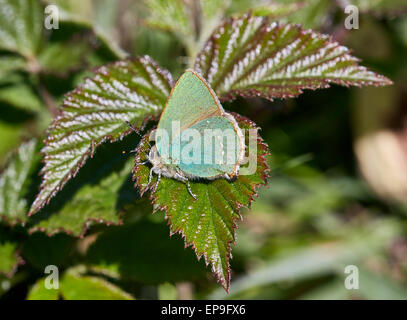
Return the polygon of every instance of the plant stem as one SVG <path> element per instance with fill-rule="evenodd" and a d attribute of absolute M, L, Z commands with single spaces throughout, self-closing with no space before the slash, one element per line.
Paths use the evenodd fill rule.
<path fill-rule="evenodd" d="M 60 112 L 60 111 L 54 99 L 46 87 L 40 79 L 38 84 L 39 92 L 47 108 L 53 117 L 56 117 Z"/>

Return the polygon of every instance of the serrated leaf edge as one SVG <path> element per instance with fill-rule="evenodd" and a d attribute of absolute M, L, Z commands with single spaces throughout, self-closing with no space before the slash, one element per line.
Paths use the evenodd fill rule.
<path fill-rule="evenodd" d="M 9 272 L 1 272 L 0 270 L 0 275 L 5 275 L 8 279 L 12 278 L 17 271 L 19 266 L 23 265 L 25 264 L 25 260 L 22 258 L 21 253 L 21 248 L 17 248 L 15 252 L 14 251 L 14 256 L 16 259 L 16 261 L 13 266 Z"/>
<path fill-rule="evenodd" d="M 78 235 L 74 232 L 68 229 L 61 227 L 56 228 L 50 231 L 46 227 L 42 227 L 34 226 L 28 229 L 28 234 L 32 235 L 32 234 L 37 232 L 41 232 L 45 234 L 49 237 L 51 237 L 59 233 L 64 233 L 71 236 L 75 237 L 84 238 L 85 235 L 92 223 L 95 222 L 100 225 L 104 225 L 108 227 L 111 226 L 119 226 L 123 224 L 123 217 L 125 213 L 125 209 L 123 209 L 118 213 L 119 217 L 119 222 L 112 222 L 108 220 L 104 219 L 96 218 L 89 218 L 85 220 L 84 225 L 80 234 Z"/>
<path fill-rule="evenodd" d="M 356 66 L 362 70 L 373 74 L 378 78 L 382 79 L 383 82 L 365 81 L 354 81 L 322 79 L 320 84 L 309 87 L 302 85 L 294 86 L 299 90 L 298 94 L 284 94 L 280 96 L 274 96 L 270 94 L 265 94 L 255 88 L 244 90 L 247 92 L 237 89 L 233 89 L 221 95 L 218 95 L 221 102 L 234 100 L 238 95 L 245 98 L 258 97 L 262 97 L 273 102 L 275 98 L 283 99 L 299 97 L 305 90 L 310 90 L 314 91 L 318 89 L 324 89 L 328 88 L 333 84 L 341 85 L 346 87 L 355 86 L 355 87 L 370 86 L 380 87 L 382 86 L 393 85 L 393 81 L 382 75 L 370 70 L 366 67 L 357 64 L 363 60 L 351 55 L 352 50 L 346 47 L 346 51 L 343 52 L 342 55 L 349 54 Z M 336 41 L 334 41 L 331 35 L 321 33 L 308 28 L 304 29 L 301 24 L 287 23 L 281 23 L 268 17 L 254 17 L 250 11 L 245 14 L 240 16 L 232 16 L 227 19 L 214 30 L 202 47 L 198 53 L 194 63 L 194 68 L 199 74 L 201 72 L 199 64 L 201 57 L 207 49 L 216 38 L 218 30 L 219 30 L 233 24 L 236 21 L 240 19 L 248 20 L 252 18 L 255 18 L 263 20 L 259 29 L 267 28 L 270 23 L 274 23 L 276 28 L 283 26 L 290 25 L 298 30 L 299 34 L 305 34 L 312 33 L 325 38 L 325 40 L 333 45 L 344 47 Z M 216 88 L 212 89 L 216 92 Z M 213 48 L 212 51 L 211 55 L 213 55 Z M 247 51 L 246 49 L 243 53 Z"/>
<path fill-rule="evenodd" d="M 8 158 L 5 165 L 3 167 L 0 172 L 0 176 L 1 175 L 7 170 L 7 168 L 13 160 L 14 157 L 17 156 L 19 149 L 24 145 L 30 142 L 31 141 L 36 140 L 36 143 L 39 143 L 37 138 L 34 138 L 30 139 L 25 139 L 21 142 L 19 146 L 15 148 L 9 153 Z M 6 214 L 0 214 L 0 222 L 3 222 L 9 226 L 13 228 L 16 226 L 20 226 L 24 227 L 27 223 L 27 221 L 22 220 L 19 218 L 13 218 Z M 38 149 L 37 152 L 38 154 Z"/>
<path fill-rule="evenodd" d="M 28 213 L 28 217 L 39 211 L 50 202 L 57 192 L 61 191 L 68 181 L 75 177 L 79 171 L 87 161 L 89 157 L 92 158 L 98 146 L 108 141 L 112 143 L 122 139 L 133 131 L 129 128 L 121 133 L 119 137 L 115 139 L 112 135 L 107 135 L 103 137 L 98 141 L 92 140 L 87 152 L 84 153 L 75 166 L 65 176 L 61 182 L 46 199 L 37 206 L 35 208 L 31 207 Z M 136 58 L 121 60 L 105 65 L 93 69 L 94 76 L 102 69 L 114 66 L 126 61 L 137 61 L 135 60 L 145 61 L 155 66 L 156 70 L 160 73 L 168 80 L 172 86 L 173 82 L 171 74 L 168 70 L 160 67 L 152 58 L 147 55 L 145 55 L 138 58 Z M 63 102 L 60 110 L 60 114 L 56 117 L 48 129 L 46 135 L 48 136 L 51 131 L 59 124 L 59 122 L 63 117 L 63 108 L 65 107 L 65 103 Z M 83 84 L 91 77 L 86 77 L 80 86 L 64 95 L 64 102 L 71 94 L 77 94 L 81 92 Z M 40 172 L 42 179 L 37 196 L 33 203 L 34 204 L 44 187 L 44 183 L 45 165 Z M 43 140 L 44 148 L 40 151 L 44 156 L 41 162 L 46 165 L 46 155 L 44 151 L 49 141 L 48 138 Z M 137 129 L 142 130 L 144 129 L 148 121 L 154 117 L 146 116 L 142 123 Z"/>
<path fill-rule="evenodd" d="M 231 274 L 230 259 L 232 258 L 231 249 L 231 244 L 236 245 L 236 230 L 239 226 L 236 222 L 240 219 L 235 217 L 233 219 L 233 240 L 227 242 L 227 251 L 226 262 L 228 266 L 226 278 L 223 281 L 223 275 L 214 268 L 212 261 L 209 261 L 205 253 L 198 254 L 195 246 L 194 241 L 187 241 L 186 236 L 182 230 L 171 230 L 171 215 L 168 214 L 168 206 L 158 206 L 156 202 L 158 197 L 151 192 L 149 198 L 151 200 L 154 208 L 152 214 L 156 213 L 158 211 L 164 211 L 164 219 L 167 220 L 167 224 L 170 228 L 170 238 L 175 234 L 179 234 L 184 241 L 184 248 L 191 247 L 195 253 L 199 262 L 203 255 L 206 267 L 210 264 L 212 272 L 215 276 L 217 282 L 229 293 Z M 268 164 L 266 157 L 271 155 L 267 144 L 258 134 L 257 141 L 257 145 L 262 147 L 265 152 L 260 155 L 260 157 L 265 168 L 262 173 L 261 179 L 265 182 L 254 185 L 252 189 L 253 194 L 250 196 L 248 205 L 236 201 L 235 208 L 242 222 L 243 218 L 240 208 L 245 208 L 250 209 L 255 197 L 258 197 L 258 189 L 262 186 L 268 186 L 268 180 L 270 176 L 271 169 Z M 148 190 L 152 191 L 153 185 L 143 188 L 139 183 L 139 177 L 137 174 L 138 165 L 139 161 L 138 156 L 141 149 L 149 133 L 144 135 L 136 149 L 136 154 L 135 165 L 133 169 L 133 179 L 135 188 L 139 188 L 141 197 Z M 234 116 L 238 123 L 244 121 L 254 128 L 259 129 L 253 121 L 236 113 L 230 113 Z"/>

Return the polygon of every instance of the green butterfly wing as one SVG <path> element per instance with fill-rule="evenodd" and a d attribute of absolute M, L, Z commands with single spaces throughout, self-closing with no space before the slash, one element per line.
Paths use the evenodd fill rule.
<path fill-rule="evenodd" d="M 187 70 L 178 80 L 171 92 L 157 127 L 156 146 L 159 154 L 165 163 L 176 165 L 189 176 L 211 178 L 227 174 L 232 175 L 236 173 L 236 164 L 241 154 L 241 132 L 233 118 L 224 111 L 216 95 L 202 77 L 192 70 Z M 219 152 L 212 148 L 221 147 L 224 141 L 230 141 L 226 145 L 235 144 L 235 150 L 226 149 L 224 157 L 222 154 L 223 163 L 218 163 L 213 160 L 219 160 Z M 221 130 L 221 139 L 212 139 L 213 145 L 204 144 L 208 131 Z M 197 140 L 189 141 L 188 137 L 192 131 L 200 136 L 201 144 Z M 189 150 L 193 150 L 195 156 L 192 162 L 188 153 L 183 152 L 185 147 Z M 160 136 L 166 133 L 165 140 Z M 196 155 L 201 161 L 196 161 Z"/>
<path fill-rule="evenodd" d="M 182 132 L 180 142 L 181 147 L 178 167 L 185 173 L 192 177 L 213 178 L 223 176 L 227 174 L 231 176 L 235 174 L 237 170 L 237 165 L 240 155 L 241 146 L 238 134 L 236 132 L 235 124 L 231 120 L 224 116 L 220 117 L 216 116 L 199 122 Z M 173 152 L 173 148 L 170 148 L 171 152 Z"/>

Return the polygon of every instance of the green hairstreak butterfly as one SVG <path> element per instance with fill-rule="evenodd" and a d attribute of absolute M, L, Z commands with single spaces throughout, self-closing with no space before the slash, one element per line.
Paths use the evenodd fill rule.
<path fill-rule="evenodd" d="M 186 183 L 190 194 L 196 199 L 190 187 L 189 180 L 204 179 L 211 180 L 223 178 L 231 181 L 238 176 L 240 167 L 243 162 L 245 151 L 244 135 L 234 117 L 223 109 L 215 93 L 204 79 L 194 70 L 188 69 L 180 77 L 172 89 L 160 118 L 155 134 L 155 145 L 151 147 L 147 158 L 152 166 L 149 177 L 149 185 L 153 172 L 159 177 L 153 191 L 154 193 L 162 176 L 175 179 Z"/>

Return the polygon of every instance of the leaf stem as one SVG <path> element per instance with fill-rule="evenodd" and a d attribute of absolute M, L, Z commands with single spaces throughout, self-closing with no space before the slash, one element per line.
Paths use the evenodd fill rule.
<path fill-rule="evenodd" d="M 46 106 L 49 111 L 53 117 L 56 117 L 59 113 L 60 112 L 58 107 L 54 99 L 44 84 L 40 76 L 38 87 L 40 95 Z"/>

